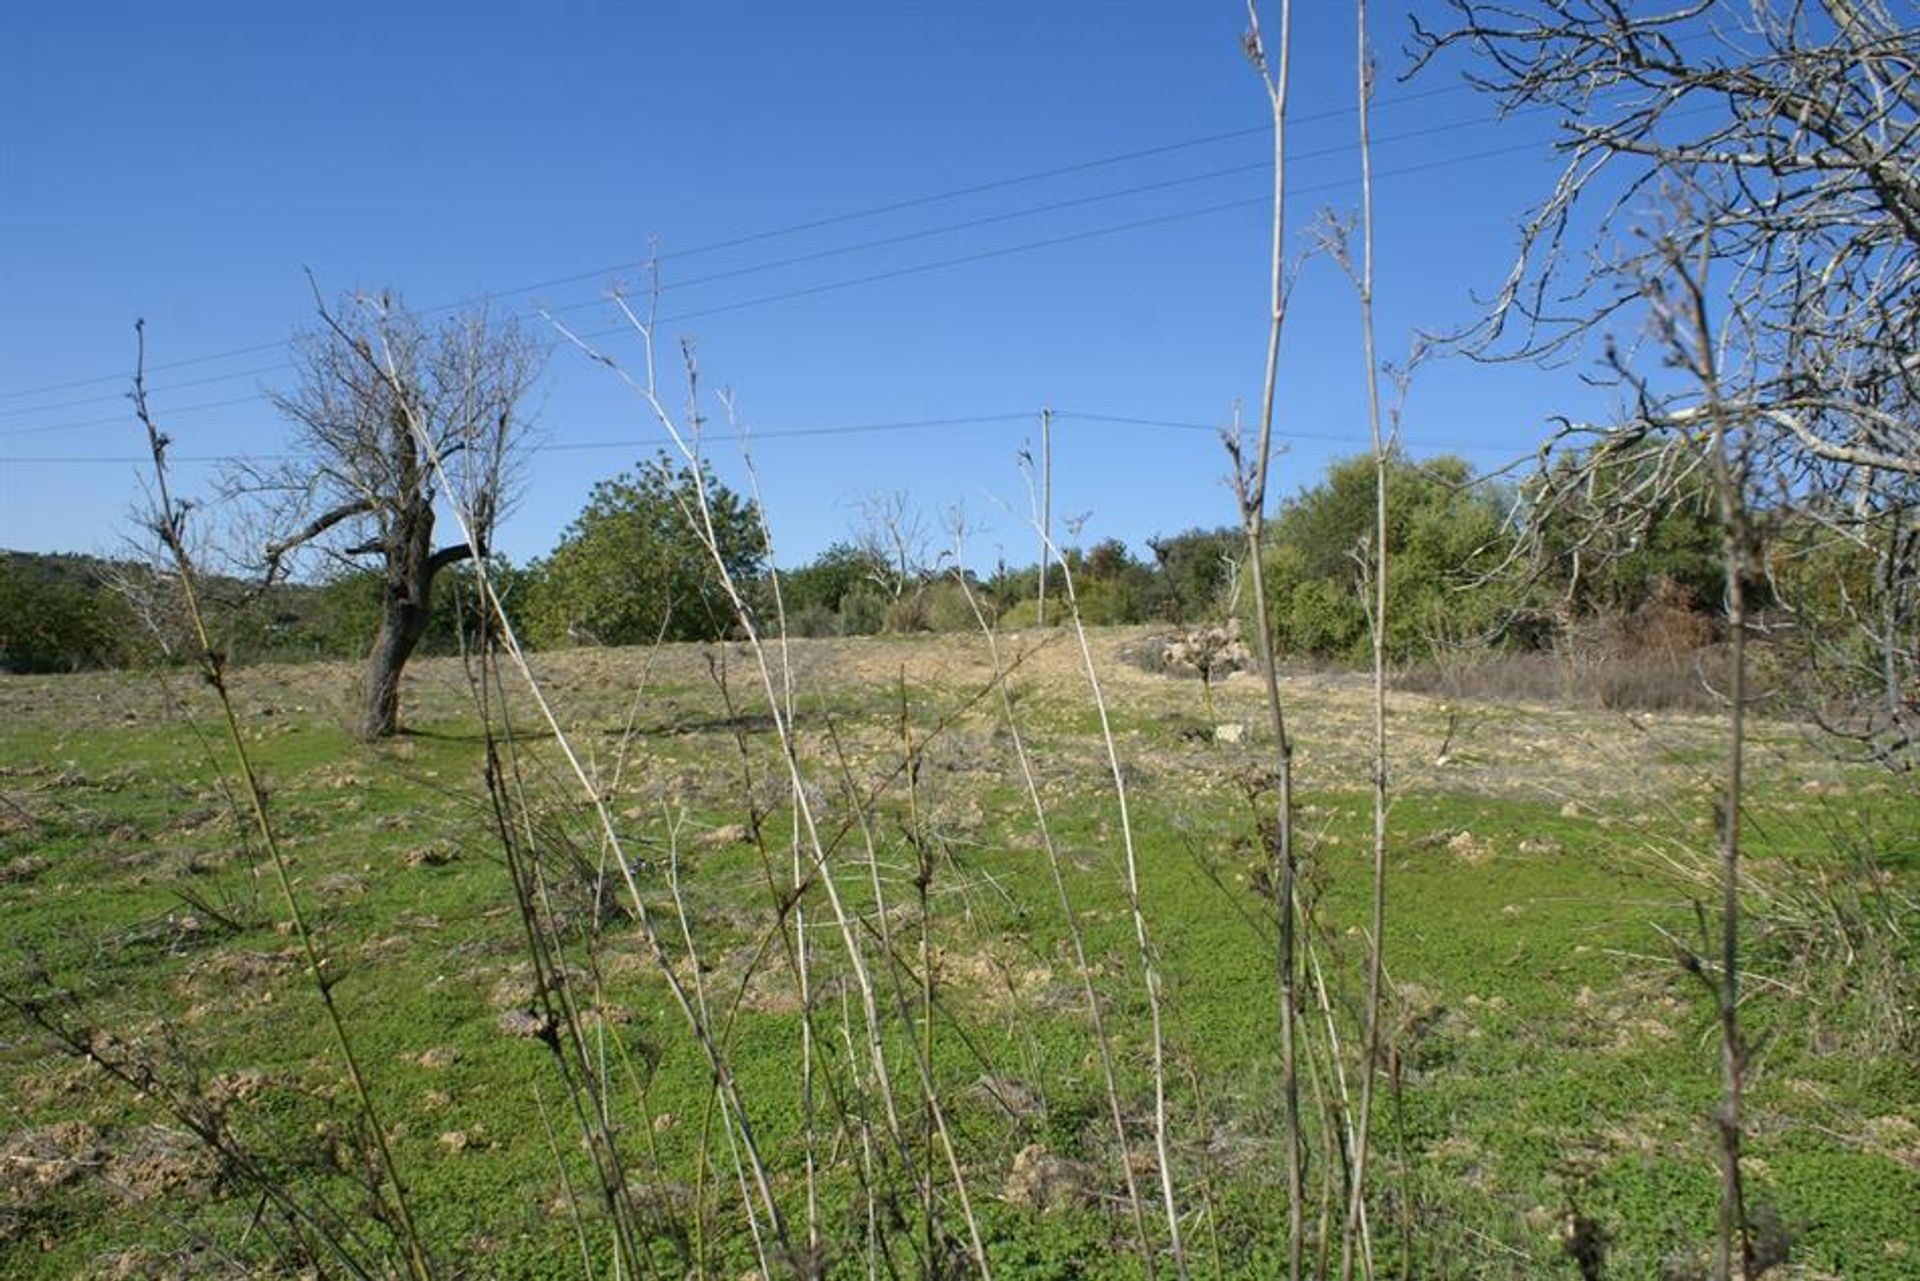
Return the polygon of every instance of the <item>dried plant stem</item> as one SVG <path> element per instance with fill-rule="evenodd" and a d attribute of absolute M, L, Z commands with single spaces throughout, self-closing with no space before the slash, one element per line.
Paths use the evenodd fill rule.
<path fill-rule="evenodd" d="M 1367 35 L 1367 0 L 1355 0 L 1358 149 L 1361 179 L 1361 258 L 1356 281 L 1361 322 L 1369 430 L 1375 477 L 1375 515 L 1369 571 L 1373 595 L 1370 611 L 1372 674 L 1372 821 L 1370 926 L 1368 935 L 1364 1036 L 1357 1124 L 1353 1140 L 1352 1175 L 1341 1247 L 1340 1279 L 1351 1281 L 1356 1253 L 1365 1255 L 1365 1275 L 1372 1277 L 1371 1243 L 1366 1234 L 1365 1202 L 1369 1163 L 1372 1107 L 1379 1064 L 1387 868 L 1388 765 L 1386 639 L 1388 599 L 1388 484 L 1390 449 L 1383 434 L 1374 326 L 1374 219 L 1370 129 L 1372 69 Z"/>
<path fill-rule="evenodd" d="M 795 740 L 789 700 L 784 699 L 761 628 L 718 544 L 704 470 L 698 466 L 699 378 L 691 347 L 682 343 L 682 363 L 687 382 L 690 427 L 683 430 L 657 393 L 652 320 L 638 315 L 617 293 L 612 301 L 640 342 L 645 364 L 644 377 L 636 378 L 562 325 L 558 327 L 563 336 L 591 358 L 612 370 L 644 403 L 682 456 L 695 465 L 696 499 L 687 514 L 706 551 L 754 660 L 802 831 L 805 856 L 823 890 L 860 996 L 869 1058 L 886 1113 L 890 1135 L 905 1157 L 907 1151 L 894 1087 L 885 1054 L 882 1022 L 856 920 L 848 910 L 828 862 L 828 847 L 820 833 Z M 967 1230 L 975 1267 L 983 1277 L 991 1277 L 991 1269 L 953 1140 L 931 1073 L 931 1064 L 916 1048 L 915 1059 L 922 1088 L 951 1173 Z M 870 828 L 864 811 L 859 817 L 872 856 Z"/>
<path fill-rule="evenodd" d="M 1746 468 L 1736 462 L 1729 434 L 1729 415 L 1721 396 L 1718 359 L 1707 299 L 1709 227 L 1697 263 L 1690 267 L 1676 249 L 1670 257 L 1683 289 L 1688 314 L 1684 334 L 1692 349 L 1687 357 L 1704 395 L 1710 430 L 1708 464 L 1721 518 L 1723 563 L 1730 655 L 1725 772 L 1718 831 L 1721 866 L 1721 933 L 1717 1012 L 1721 1033 L 1722 1097 L 1716 1120 L 1720 1144 L 1721 1184 L 1715 1271 L 1717 1278 L 1751 1278 L 1755 1264 L 1740 1165 L 1745 1054 L 1738 1018 L 1742 808 L 1744 803 L 1747 614 L 1745 588 L 1753 543 L 1745 498 Z"/>
<path fill-rule="evenodd" d="M 612 851 L 633 915 L 650 958 L 698 1044 L 726 1104 L 729 1120 L 740 1129 L 739 1142 L 766 1220 L 782 1255 L 792 1255 L 789 1238 L 732 1071 L 666 952 L 657 925 L 641 891 L 616 829 L 606 794 L 595 783 L 553 709 L 533 671 L 489 575 L 473 515 L 456 505 L 453 513 L 474 556 L 474 580 L 499 628 L 499 638 L 547 727 L 568 768 L 592 808 L 602 838 Z M 448 472 L 445 458 L 421 424 L 412 421 L 412 408 L 404 395 L 396 397 L 417 435 L 429 465 L 445 493 L 460 492 Z M 390 352 L 362 352 L 381 376 L 399 389 L 399 377 Z M 323 311 L 323 320 L 337 329 L 337 323 Z"/>
<path fill-rule="evenodd" d="M 610 1089 L 603 1051 L 596 1066 L 572 983 L 567 980 L 565 954 L 539 853 L 542 843 L 536 828 L 493 643 L 490 618 L 483 613 L 476 671 L 463 643 L 463 657 L 482 726 L 486 785 L 498 841 L 504 854 L 534 974 L 534 997 L 543 1014 L 544 1041 L 552 1052 L 589 1156 L 613 1233 L 617 1255 L 633 1272 L 654 1275 L 652 1260 L 641 1244 L 638 1221 L 610 1107 Z M 584 1247 L 584 1234 L 570 1181 L 565 1191 Z M 540 1100 L 542 1122 L 552 1132 L 544 1101 Z M 495 730 L 495 695 L 501 730 Z"/>
<path fill-rule="evenodd" d="M 325 962 L 294 893 L 289 866 L 266 808 L 266 796 L 241 732 L 238 716 L 225 675 L 225 659 L 216 649 L 199 602 L 195 567 L 183 536 L 185 508 L 176 505 L 170 491 L 166 455 L 169 441 L 154 421 L 147 402 L 144 380 L 144 323 L 136 324 L 137 354 L 132 397 L 136 414 L 147 434 L 156 484 L 155 530 L 174 561 L 203 676 L 216 693 L 257 836 L 269 856 L 292 928 L 353 1088 L 356 1103 L 374 1145 L 381 1174 L 389 1187 L 410 1274 L 418 1281 L 428 1281 L 432 1273 L 388 1139 L 332 990 L 334 981 L 325 971 Z"/>
<path fill-rule="evenodd" d="M 642 378 L 633 377 L 614 360 L 556 322 L 559 332 L 591 359 L 609 369 L 640 398 L 684 458 L 693 463 L 697 489 L 694 510 L 687 513 L 714 567 L 753 655 L 803 834 L 805 855 L 825 893 L 861 998 L 868 1054 L 886 1112 L 890 1134 L 898 1145 L 903 1134 L 890 1072 L 885 1059 L 880 1020 L 871 977 L 857 933 L 830 869 L 801 766 L 791 720 L 756 620 L 719 549 L 696 440 L 690 439 L 661 399 L 657 388 L 652 323 L 634 312 L 623 297 L 616 296 L 613 302 L 639 339 L 645 368 Z M 682 348 L 690 403 L 697 405 L 698 379 L 690 348 Z M 984 1247 L 977 1251 L 984 1265 Z"/>
<path fill-rule="evenodd" d="M 1273 131 L 1273 175 L 1269 329 L 1255 459 L 1250 469 L 1242 464 L 1238 437 L 1228 443 L 1235 461 L 1234 480 L 1248 552 L 1259 657 L 1274 744 L 1277 811 L 1274 840 L 1279 941 L 1277 958 L 1288 1230 L 1288 1274 L 1290 1281 L 1300 1279 L 1305 1226 L 1304 1145 L 1299 1099 L 1296 1011 L 1298 1007 L 1295 906 L 1297 869 L 1292 840 L 1292 752 L 1280 690 L 1272 622 L 1266 599 L 1262 553 L 1265 497 L 1271 459 L 1279 348 L 1286 310 L 1284 259 L 1285 128 L 1291 49 L 1291 0 L 1280 0 L 1277 56 L 1270 70 L 1254 1 L 1248 0 L 1248 52 L 1268 94 Z"/>
<path fill-rule="evenodd" d="M 1109 1037 L 1099 996 L 1095 990 L 1080 921 L 1068 889 L 1058 848 L 1052 837 L 1048 816 L 1008 685 L 1008 674 L 1002 661 L 996 635 L 964 573 L 954 575 L 985 638 L 992 667 L 992 681 L 999 692 L 1003 715 L 1046 860 L 1070 943 L 1093 1034 L 1131 1216 L 1142 1259 L 1149 1281 L 1156 1275 L 1155 1255 L 1147 1225 L 1144 1204 L 1128 1154 L 1129 1144 Z"/>
<path fill-rule="evenodd" d="M 1188 1271 L 1174 1182 L 1169 1135 L 1167 1088 L 1167 1061 L 1160 971 L 1142 907 L 1137 856 L 1125 779 L 1111 725 L 1106 700 L 1081 615 L 1073 573 L 1066 557 L 1054 548 L 1071 626 L 1098 718 L 1103 746 L 1115 790 L 1124 857 L 1125 889 L 1149 1009 L 1150 1027 L 1150 1067 L 1154 1090 L 1153 1140 L 1172 1257 L 1176 1273 L 1185 1281 Z"/>
<path fill-rule="evenodd" d="M 536 1077 L 532 1087 L 536 1106 L 550 1153 L 561 1182 L 570 1221 L 580 1253 L 583 1277 L 591 1276 L 593 1271 L 591 1252 L 577 1194 L 560 1148 L 557 1135 Z"/>
<path fill-rule="evenodd" d="M 914 1065 L 928 1115 L 924 1163 L 917 1163 L 896 1112 L 888 1111 L 889 1134 L 921 1199 L 925 1239 L 923 1261 L 930 1268 L 937 1257 L 937 1220 L 935 1216 L 933 1136 L 938 1136 L 966 1226 L 974 1262 L 984 1278 L 992 1274 L 958 1155 L 932 1073 L 931 1040 L 914 1042 Z M 832 740 L 853 806 L 856 826 L 861 838 L 874 901 L 873 928 L 891 975 L 902 1025 L 911 1031 L 915 1024 L 911 1001 L 900 979 L 902 969 L 911 970 L 900 958 L 893 940 L 884 885 L 879 874 L 880 861 L 870 805 L 860 797 L 844 747 L 836 731 Z M 930 979 L 923 979 L 920 998 L 926 1003 L 924 1036 L 929 1037 L 933 1011 L 933 991 Z M 877 1071 L 884 1072 L 884 1057 L 876 1057 Z M 877 1014 L 869 1024 L 877 1036 Z"/>

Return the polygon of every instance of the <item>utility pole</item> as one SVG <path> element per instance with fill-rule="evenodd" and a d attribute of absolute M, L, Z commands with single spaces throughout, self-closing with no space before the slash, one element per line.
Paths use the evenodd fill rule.
<path fill-rule="evenodd" d="M 1050 513 L 1051 493 L 1051 456 L 1050 433 L 1052 413 L 1050 407 L 1042 407 L 1041 416 L 1041 520 L 1037 612 L 1037 625 L 1046 626 L 1046 603 L 1048 572 L 1052 549 Z"/>

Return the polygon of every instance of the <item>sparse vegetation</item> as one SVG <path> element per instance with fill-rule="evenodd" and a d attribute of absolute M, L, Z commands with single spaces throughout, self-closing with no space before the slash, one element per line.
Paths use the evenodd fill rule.
<path fill-rule="evenodd" d="M 1484 325 L 1449 344 L 1479 357 L 1547 358 L 1629 316 L 1646 343 L 1602 342 L 1625 422 L 1566 426 L 1531 477 L 1509 484 L 1402 450 L 1376 352 L 1369 5 L 1354 0 L 1360 216 L 1324 215 L 1309 238 L 1356 290 L 1370 452 L 1283 478 L 1291 5 L 1268 27 L 1250 3 L 1243 47 L 1272 109 L 1268 354 L 1257 415 L 1222 432 L 1239 525 L 1127 545 L 1055 542 L 1052 409 L 1028 468 L 1041 563 L 974 572 L 960 515 L 940 556 L 906 490 L 868 496 L 848 540 L 779 573 L 751 455 L 736 490 L 715 473 L 696 347 L 681 341 L 675 390 L 662 386 L 654 312 L 612 289 L 608 332 L 549 319 L 561 343 L 613 377 L 667 448 L 598 486 L 551 554 L 519 570 L 493 552 L 540 350 L 476 312 L 431 330 L 386 298 L 355 297 L 296 345 L 301 385 L 274 400 L 302 434 L 299 463 L 228 475 L 278 503 L 258 578 L 219 578 L 197 560 L 204 509 L 174 492 L 169 437 L 147 403 L 144 326 L 131 399 L 151 457 L 148 564 L 0 558 L 0 1101 L 0 1271 L 9 1276 L 1141 1277 L 1900 1278 L 1920 1271 L 1920 871 L 1916 744 L 1911 312 L 1918 203 L 1898 145 L 1920 103 L 1906 34 L 1872 6 L 1765 12 L 1703 61 L 1673 34 L 1701 15 L 1455 0 L 1453 31 L 1414 30 L 1422 62 L 1467 49 L 1506 108 L 1556 107 L 1574 155 Z M 1605 161 L 1642 166 L 1627 248 L 1570 279 L 1560 254 Z M 1724 118 L 1690 143 L 1666 107 L 1705 97 Z M 335 552 L 329 573 L 285 573 L 306 548 Z M 268 660 L 366 651 L 357 684 L 340 663 Z"/>
<path fill-rule="evenodd" d="M 1384 1273 L 1396 1273 L 1400 1214 L 1415 1224 L 1413 1275 L 1578 1275 L 1557 1251 L 1570 1206 L 1607 1230 L 1610 1275 L 1660 1275 L 1709 1243 L 1715 1192 L 1707 1152 L 1712 1017 L 1657 931 L 1694 943 L 1693 897 L 1709 893 L 1712 831 L 1700 773 L 1715 741 L 1710 717 L 1468 706 L 1395 694 L 1394 923 L 1376 1163 Z M 234 674 L 240 709 L 371 1075 L 437 1264 L 510 1276 L 580 1270 L 563 1168 L 600 1261 L 611 1247 L 539 1033 L 535 986 L 480 802 L 484 754 L 458 660 L 431 659 L 408 685 L 416 732 L 370 755 L 341 730 L 352 670 L 336 664 L 247 668 Z M 873 788 L 874 852 L 850 828 L 833 855 L 849 898 L 878 871 L 909 992 L 921 978 L 912 892 L 896 681 L 904 667 L 923 834 L 935 842 L 933 1060 L 993 1260 L 1006 1275 L 1138 1274 L 1120 1167 L 1077 972 L 981 640 L 957 635 L 906 640 L 793 642 L 803 760 L 847 759 L 828 779 L 821 818 L 836 831 Z M 144 1048 L 223 1109 L 239 1137 L 285 1179 L 351 1198 L 354 1146 L 301 975 L 193 723 L 212 711 L 194 684 L 104 673 L 7 681 L 0 837 L 9 994 L 71 994 L 89 1027 Z M 1920 1192 L 1920 1118 L 1905 1087 L 1916 1061 L 1912 945 L 1920 806 L 1887 774 L 1835 762 L 1790 724 L 1761 722 L 1753 790 L 1751 1162 L 1802 1267 L 1855 1278 L 1907 1276 L 1917 1248 L 1907 1210 Z M 1259 723 L 1257 680 L 1228 677 L 1203 722 L 1197 683 L 1137 671 L 1114 657 L 1139 631 L 1093 637 L 1131 785 L 1145 902 L 1166 976 L 1174 1153 L 1198 1219 L 1196 1270 L 1265 1278 L 1283 1247 L 1269 991 L 1271 927 L 1238 779 L 1259 766 L 1264 740 L 1217 741 L 1213 724 Z M 788 1207 L 803 1206 L 803 1115 L 793 1068 L 804 1007 L 774 931 L 786 890 L 766 887 L 753 832 L 779 812 L 770 733 L 712 682 L 708 657 L 739 669 L 738 649 L 569 651 L 537 662 L 563 723 L 588 742 L 629 743 L 608 801 L 656 896 L 675 848 L 710 999 L 732 1027 L 732 1062 Z M 537 781 L 556 763 L 551 746 L 523 739 L 547 889 L 590 1042 L 604 1047 L 637 1204 L 662 1268 L 705 1252 L 710 1276 L 749 1267 L 752 1244 L 711 1163 L 730 1169 L 723 1132 L 705 1127 L 710 1085 L 629 922 L 595 916 L 604 875 L 575 807 Z M 184 1152 L 175 1192 L 134 1196 L 116 1180 L 165 1117 L 16 1023 L 7 1035 L 11 1144 L 41 1155 L 9 1166 L 0 1268 L 19 1276 L 70 1276 L 134 1251 L 217 1266 L 204 1240 L 264 1268 L 275 1247 L 242 1229 L 256 1209 Z M 1124 1120 L 1140 1124 L 1142 1027 L 1100 760 L 1064 645 L 1031 635 L 1001 657 L 1114 1050 Z M 1313 943 L 1329 973 L 1353 973 L 1366 893 L 1368 691 L 1357 675 L 1289 672 L 1288 694 L 1305 726 L 1298 808 Z M 841 1267 L 868 1248 L 858 1178 L 820 1166 L 821 1233 Z M 838 1055 L 842 970 L 814 955 L 822 1055 Z M 1029 1205 L 1038 1149 L 1067 1168 Z M 742 734 L 761 782 L 741 784 Z M 556 1166 L 541 1110 L 563 1138 Z"/>

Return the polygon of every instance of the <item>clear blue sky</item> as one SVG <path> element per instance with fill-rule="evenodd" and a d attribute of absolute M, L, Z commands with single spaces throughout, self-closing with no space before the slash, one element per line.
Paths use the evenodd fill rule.
<path fill-rule="evenodd" d="M 1083 537 L 1127 540 L 1234 519 L 1221 448 L 1207 432 L 1102 422 L 1086 414 L 1210 424 L 1257 400 L 1264 343 L 1266 98 L 1238 48 L 1245 11 L 1231 0 L 1128 4 L 71 4 L 18 0 L 0 13 L 0 547 L 112 552 L 124 533 L 140 470 L 125 460 L 141 448 L 124 400 L 135 317 L 147 319 L 153 400 L 183 459 L 281 451 L 288 433 L 259 395 L 290 377 L 275 346 L 313 319 L 304 266 L 330 290 L 390 287 L 419 309 L 490 293 L 501 310 L 546 302 L 592 329 L 610 320 L 592 304 L 607 281 L 660 245 L 669 336 L 696 340 L 708 385 L 737 392 L 783 563 L 798 563 L 850 529 L 862 496 L 904 489 L 932 526 L 963 505 L 975 564 L 1033 559 L 1016 451 L 1036 437 L 1039 406 L 1056 407 L 1056 514 L 1087 517 Z M 1405 5 L 1382 3 L 1376 21 L 1381 355 L 1402 355 L 1414 330 L 1464 322 L 1505 270 L 1518 215 L 1551 182 L 1550 119 L 1495 120 L 1450 64 L 1404 85 Z M 519 561 L 547 551 L 597 480 L 650 455 L 657 432 L 606 372 L 560 350 L 537 395 L 541 442 L 503 547 Z M 1313 479 L 1329 457 L 1365 447 L 1356 307 L 1336 267 L 1313 261 L 1295 293 L 1282 375 L 1280 491 Z M 1424 367 L 1406 403 L 1405 436 L 1415 454 L 1456 451 L 1485 468 L 1529 451 L 1551 413 L 1589 405 L 1573 369 L 1551 373 L 1447 363 Z M 1355 205 L 1351 13 L 1336 3 L 1298 5 L 1292 225 Z M 783 435 L 812 429 L 1007 416 L 1013 419 L 841 434 Z M 206 493 L 217 468 L 190 462 L 179 483 Z M 722 476 L 739 481 L 736 446 L 714 443 Z"/>

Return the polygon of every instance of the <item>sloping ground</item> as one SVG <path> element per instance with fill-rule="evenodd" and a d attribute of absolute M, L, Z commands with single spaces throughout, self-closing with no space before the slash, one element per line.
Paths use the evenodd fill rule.
<path fill-rule="evenodd" d="M 807 1152 L 814 1152 L 820 1249 L 851 1276 L 884 1238 L 910 1272 L 931 1248 L 970 1253 L 948 1170 L 938 1163 L 935 1246 L 913 1195 L 870 1220 L 862 1151 L 885 1132 L 859 1041 L 859 952 L 877 986 L 881 1037 L 919 1160 L 939 1155 L 917 1073 L 930 1073 L 989 1260 L 1006 1276 L 1140 1275 L 1124 1172 L 1133 1170 L 1157 1250 L 1169 1249 L 1151 1127 L 1150 1023 L 1123 875 L 1132 830 L 1145 924 L 1165 991 L 1169 1152 L 1185 1246 L 1203 1272 L 1273 1276 L 1284 1226 L 1270 880 L 1258 840 L 1272 752 L 1256 681 L 1176 681 L 1121 660 L 1137 631 L 1091 637 L 1129 807 L 1123 815 L 1079 649 L 1070 632 L 1001 637 L 1007 687 L 1063 876 L 1054 884 L 986 646 L 977 638 L 793 642 L 790 652 L 797 763 L 848 926 L 838 927 L 819 873 L 791 898 L 793 803 L 756 663 L 742 646 L 570 652 L 536 659 L 542 687 L 611 812 L 667 950 L 658 961 L 618 908 L 624 893 L 553 741 L 524 696 L 506 703 L 546 896 L 584 1024 L 602 1047 L 632 1178 L 660 1267 L 738 1276 L 754 1259 L 710 1075 L 664 975 L 706 1000 L 789 1222 L 805 1221 Z M 1696 1275 L 1711 1239 L 1717 1050 L 1710 1003 L 1673 951 L 1699 938 L 1693 898 L 1710 901 L 1717 725 L 1711 718 L 1477 706 L 1393 696 L 1390 1071 L 1382 1091 L 1371 1221 L 1380 1270 L 1427 1276 L 1578 1275 L 1562 1243 L 1577 1222 L 1604 1238 L 1609 1276 Z M 86 674 L 0 680 L 0 925 L 14 949 L 4 988 L 147 1083 L 141 1100 L 16 1016 L 6 1024 L 0 1273 L 161 1275 L 258 1267 L 294 1241 L 237 1170 L 196 1152 L 168 1098 L 206 1110 L 286 1185 L 355 1223 L 363 1148 L 284 908 L 213 764 L 225 758 L 208 691 L 182 679 Z M 533 969 L 482 779 L 484 746 L 464 668 L 443 659 L 416 664 L 406 696 L 412 736 L 365 750 L 341 733 L 353 672 L 337 664 L 236 672 L 244 731 L 263 768 L 296 877 L 427 1241 L 445 1262 L 486 1276 L 573 1273 L 611 1248 L 546 1036 Z M 1920 810 L 1909 789 L 1838 764 L 1795 726 L 1765 722 L 1755 732 L 1748 1171 L 1768 1247 L 1786 1250 L 1785 1276 L 1899 1277 L 1920 1274 L 1920 1132 L 1912 951 Z M 1327 1001 L 1308 1000 L 1303 1035 L 1337 1034 L 1350 1075 L 1363 950 L 1370 708 L 1364 678 L 1305 671 L 1287 677 L 1311 952 Z M 1112 1040 L 1126 1142 L 1115 1139 L 1087 996 Z M 816 1103 L 802 1105 L 798 1070 L 808 1008 L 816 1011 Z M 805 994 L 788 956 L 798 902 L 814 944 Z M 1083 974 L 1058 899 L 1063 886 L 1090 965 Z M 376 1254 L 387 1228 L 358 1224 Z"/>

